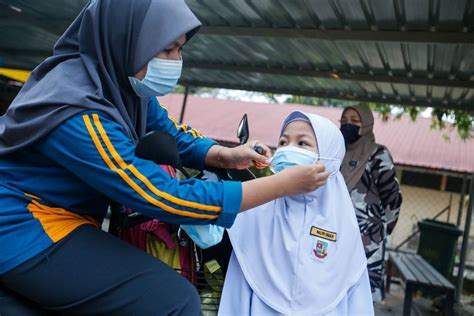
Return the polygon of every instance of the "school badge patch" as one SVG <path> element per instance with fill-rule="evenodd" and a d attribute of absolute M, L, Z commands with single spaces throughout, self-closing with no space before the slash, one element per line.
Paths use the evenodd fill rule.
<path fill-rule="evenodd" d="M 313 250 L 313 254 L 318 258 L 320 259 L 324 259 L 327 256 L 328 252 L 328 242 L 326 242 L 320 239 L 317 239 L 315 244 L 316 244 Z"/>

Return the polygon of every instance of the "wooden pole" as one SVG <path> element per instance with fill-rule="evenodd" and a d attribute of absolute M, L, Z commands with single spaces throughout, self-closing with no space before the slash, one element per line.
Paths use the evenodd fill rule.
<path fill-rule="evenodd" d="M 181 111 L 179 121 L 181 123 L 183 122 L 185 111 L 187 103 L 188 94 L 189 90 L 189 86 L 185 86 L 185 90 L 183 102 Z"/>
<path fill-rule="evenodd" d="M 456 302 L 460 302 L 462 291 L 463 286 L 465 265 L 467 257 L 471 224 L 472 218 L 472 214 L 474 199 L 474 172 L 471 176 L 470 190 L 469 197 L 469 201 L 467 209 L 466 219 L 463 237 L 461 252 L 459 269 L 458 270 L 456 289 Z"/>

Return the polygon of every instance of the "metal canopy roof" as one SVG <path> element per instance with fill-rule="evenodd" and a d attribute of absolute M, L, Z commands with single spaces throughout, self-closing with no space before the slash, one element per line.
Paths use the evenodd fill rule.
<path fill-rule="evenodd" d="M 203 23 L 203 28 L 184 50 L 185 68 L 181 82 L 185 85 L 218 87 L 313 96 L 328 98 L 459 109 L 474 111 L 474 1 L 467 0 L 228 0 L 186 0 Z M 55 41 L 86 2 L 85 0 L 0 0 L 0 66 L 31 69 L 49 55 Z"/>

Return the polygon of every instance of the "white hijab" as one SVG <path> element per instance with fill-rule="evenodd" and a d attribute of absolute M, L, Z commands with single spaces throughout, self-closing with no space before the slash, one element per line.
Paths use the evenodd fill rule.
<path fill-rule="evenodd" d="M 302 114 L 310 120 L 317 139 L 321 161 L 331 175 L 324 186 L 310 193 L 297 196 L 281 198 L 255 208 L 239 215 L 229 232 L 235 255 L 246 279 L 255 294 L 266 304 L 280 313 L 310 315 L 327 313 L 334 309 L 345 296 L 350 288 L 357 283 L 366 268 L 366 259 L 354 211 L 343 176 L 339 171 L 345 152 L 344 140 L 338 128 L 327 119 L 317 115 L 293 111 L 287 118 L 282 126 L 286 126 L 287 122 Z"/>

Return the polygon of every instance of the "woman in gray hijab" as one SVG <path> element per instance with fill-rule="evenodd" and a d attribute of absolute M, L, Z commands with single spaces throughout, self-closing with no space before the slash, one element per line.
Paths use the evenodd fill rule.
<path fill-rule="evenodd" d="M 198 30 L 200 23 L 182 0 L 91 0 L 55 45 L 53 54 L 36 68 L 4 116 L 0 117 L 0 281 L 4 287 L 46 309 L 64 314 L 101 315 L 200 315 L 199 298 L 191 284 L 162 262 L 102 231 L 100 225 L 112 200 L 152 217 L 176 224 L 214 224 L 230 228 L 238 213 L 280 197 L 312 191 L 326 182 L 327 174 L 321 165 L 293 167 L 272 177 L 245 182 L 207 182 L 195 180 L 181 181 L 172 178 L 157 164 L 134 156 L 137 141 L 147 132 L 157 130 L 165 131 L 176 139 L 179 153 L 185 166 L 201 169 L 205 167 L 246 168 L 255 162 L 265 163 L 271 151 L 265 146 L 265 155 L 258 155 L 249 144 L 233 148 L 222 147 L 193 129 L 174 120 L 155 98 L 171 92 L 180 77 L 182 67 L 181 48 Z"/>
<path fill-rule="evenodd" d="M 384 299 L 384 257 L 386 240 L 393 230 L 398 219 L 402 198 L 398 181 L 396 177 L 394 162 L 388 149 L 384 146 L 375 143 L 375 137 L 373 132 L 374 118 L 370 108 L 364 104 L 352 107 L 347 107 L 343 112 L 341 118 L 341 130 L 346 143 L 346 153 L 341 167 L 341 171 L 345 179 L 355 210 L 367 258 L 368 269 L 372 292 L 373 302 L 379 302 Z"/>

